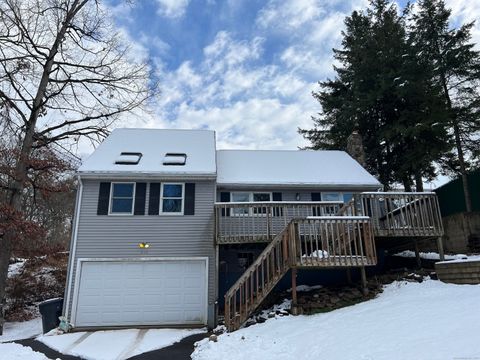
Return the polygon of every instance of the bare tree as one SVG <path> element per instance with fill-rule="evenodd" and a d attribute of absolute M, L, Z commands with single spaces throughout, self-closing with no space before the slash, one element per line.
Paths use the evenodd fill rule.
<path fill-rule="evenodd" d="M 11 141 L 13 166 L 11 174 L 4 174 L 8 179 L 7 192 L 1 208 L 0 224 L 4 230 L 0 235 L 0 299 L 4 299 L 9 260 L 19 227 L 7 225 L 14 220 L 17 225 L 21 222 L 28 173 L 36 167 L 34 154 L 38 149 L 75 142 L 81 137 L 86 137 L 92 141 L 97 141 L 106 135 L 111 124 L 123 113 L 131 111 L 145 104 L 157 91 L 156 84 L 149 83 L 149 69 L 146 63 L 136 58 L 119 33 L 115 31 L 102 5 L 96 0 L 1 0 L 0 5 L 0 116 L 2 128 L 6 130 L 9 138 L 2 136 L 2 142 Z M 2 334 L 3 317 L 0 310 L 0 334 Z"/>

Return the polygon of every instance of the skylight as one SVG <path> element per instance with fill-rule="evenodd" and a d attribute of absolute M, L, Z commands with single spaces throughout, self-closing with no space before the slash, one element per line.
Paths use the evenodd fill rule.
<path fill-rule="evenodd" d="M 137 165 L 142 157 L 142 153 L 136 152 L 123 152 L 115 159 L 115 164 L 124 165 Z"/>
<path fill-rule="evenodd" d="M 166 153 L 164 158 L 163 159 L 163 165 L 172 165 L 181 166 L 185 165 L 187 156 L 185 153 Z"/>

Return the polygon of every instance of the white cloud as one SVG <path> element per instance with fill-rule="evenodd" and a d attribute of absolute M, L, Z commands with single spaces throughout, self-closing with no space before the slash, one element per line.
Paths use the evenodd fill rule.
<path fill-rule="evenodd" d="M 220 148 L 293 149 L 307 144 L 297 132 L 298 127 L 307 128 L 312 126 L 311 117 L 319 111 L 319 105 L 311 96 L 311 91 L 317 89 L 316 82 L 332 74 L 332 48 L 340 45 L 340 32 L 343 27 L 343 20 L 357 4 L 338 0 L 338 4 L 314 0 L 270 0 L 260 12 L 256 20 L 257 26 L 250 35 L 240 37 L 229 31 L 218 31 L 211 43 L 204 47 L 202 58 L 193 60 L 186 58 L 176 69 L 170 70 L 157 58 L 157 68 L 162 94 L 154 109 L 155 115 L 139 116 L 139 120 L 132 120 L 132 126 L 187 128 L 209 128 L 217 131 L 217 139 Z M 265 44 L 271 34 L 281 32 L 284 40 L 284 47 L 276 50 L 271 61 L 265 62 Z M 157 0 L 165 12 L 168 4 L 179 4 L 163 0 Z M 181 1 L 186 5 L 176 12 L 171 9 L 170 14 L 178 13 L 183 14 L 189 2 Z M 142 45 L 146 47 L 151 39 L 139 39 Z M 173 50 L 165 45 L 166 52 Z M 363 3 L 368 0 L 359 0 Z M 159 42 L 162 49 L 163 43 Z"/>
<path fill-rule="evenodd" d="M 289 1 L 271 0 L 260 12 L 256 20 L 258 25 L 265 28 L 274 25 L 281 25 L 280 28 L 287 29 L 296 29 L 308 22 L 318 17 L 323 11 L 320 5 L 320 2 L 316 0 L 287 0 Z"/>
<path fill-rule="evenodd" d="M 456 27 L 469 22 L 476 21 L 472 30 L 472 41 L 476 43 L 476 48 L 480 50 L 480 20 L 479 22 L 480 14 L 480 1 L 464 0 L 446 0 L 446 6 L 452 10 L 452 18 Z"/>
<path fill-rule="evenodd" d="M 189 0 L 157 0 L 158 6 L 158 13 L 163 16 L 170 18 L 179 18 L 183 16 L 189 4 Z"/>

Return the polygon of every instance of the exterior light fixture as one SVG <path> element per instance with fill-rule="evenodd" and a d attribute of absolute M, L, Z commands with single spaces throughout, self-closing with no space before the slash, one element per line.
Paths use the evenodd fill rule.
<path fill-rule="evenodd" d="M 149 245 L 151 244 L 142 242 L 138 244 L 138 247 L 143 249 L 147 249 L 151 246 Z"/>

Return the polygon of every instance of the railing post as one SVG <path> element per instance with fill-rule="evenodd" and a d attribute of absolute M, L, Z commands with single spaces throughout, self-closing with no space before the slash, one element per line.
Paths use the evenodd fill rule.
<path fill-rule="evenodd" d="M 291 275 L 292 293 L 292 302 L 291 309 L 292 315 L 298 315 L 297 291 L 296 289 L 297 285 L 296 281 L 297 273 L 297 268 L 293 267 L 291 271 Z"/>
<path fill-rule="evenodd" d="M 443 240 L 441 236 L 440 236 L 438 237 L 437 238 L 437 244 L 440 260 L 440 261 L 444 261 L 445 259 L 444 251 L 443 246 Z"/>
<path fill-rule="evenodd" d="M 270 218 L 271 220 L 270 212 L 272 209 L 272 207 L 271 206 L 267 206 L 266 209 L 266 217 L 267 225 L 266 223 L 267 229 L 266 227 L 267 237 L 267 241 L 270 241 L 271 237 L 270 238 L 271 233 L 271 229 Z"/>

